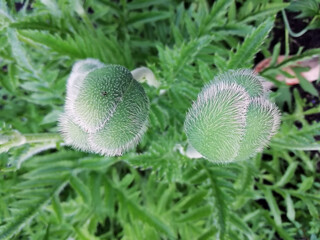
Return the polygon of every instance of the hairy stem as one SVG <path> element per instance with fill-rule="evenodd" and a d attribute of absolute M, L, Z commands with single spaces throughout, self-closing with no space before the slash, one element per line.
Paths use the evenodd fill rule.
<path fill-rule="evenodd" d="M 36 134 L 25 134 L 24 136 L 26 140 L 26 143 L 32 143 L 49 142 L 62 142 L 63 140 L 60 134 L 58 133 L 38 133 Z"/>
<path fill-rule="evenodd" d="M 39 143 L 42 144 L 55 144 L 61 142 L 63 142 L 63 140 L 59 133 L 48 133 L 26 134 L 22 134 L 19 132 L 15 130 L 12 131 L 4 134 L 0 134 L 0 153 L 9 151 L 12 148 L 21 146 L 25 144 Z"/>

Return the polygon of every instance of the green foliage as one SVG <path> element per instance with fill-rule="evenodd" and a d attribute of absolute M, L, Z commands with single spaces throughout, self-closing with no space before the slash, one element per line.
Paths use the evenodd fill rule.
<path fill-rule="evenodd" d="M 252 63 L 248 61 L 253 59 L 254 56 L 257 52 L 259 48 L 267 36 L 271 29 L 273 24 L 271 20 L 266 20 L 268 21 L 262 24 L 255 30 L 254 30 L 250 36 L 246 38 L 242 45 L 238 47 L 236 53 L 231 56 L 229 61 L 228 64 L 228 69 L 245 68 L 252 67 Z"/>
<path fill-rule="evenodd" d="M 306 116 L 319 113 L 319 106 L 311 108 L 295 90 L 292 96 L 289 87 L 276 82 L 276 74 L 282 74 L 281 68 L 319 53 L 319 49 L 308 50 L 287 59 L 279 65 L 275 60 L 281 49 L 279 44 L 273 54 L 273 64 L 262 73 L 265 78 L 278 84 L 278 90 L 270 94 L 283 110 L 282 124 L 278 134 L 271 140 L 270 147 L 248 161 L 221 166 L 215 165 L 204 159 L 191 159 L 186 156 L 187 138 L 183 129 L 186 114 L 202 87 L 220 73 L 233 68 L 252 67 L 257 51 L 272 56 L 269 51 L 270 33 L 274 23 L 272 16 L 289 5 L 281 1 L 253 0 L 244 1 L 219 0 L 212 4 L 207 1 L 136 0 L 132 1 L 89 0 L 29 1 L 0 1 L 0 128 L 1 144 L 0 165 L 0 239 L 121 239 L 125 240 L 162 239 L 317 239 L 319 231 L 320 190 L 318 165 L 320 144 L 314 137 L 320 134 L 318 122 L 306 121 Z M 95 58 L 105 64 L 123 65 L 130 70 L 144 65 L 152 70 L 160 84 L 158 88 L 142 84 L 150 101 L 150 108 L 148 129 L 136 148 L 119 157 L 105 157 L 73 150 L 66 146 L 57 132 L 57 121 L 62 112 L 65 100 L 67 79 L 75 62 L 89 58 Z M 284 112 L 286 104 L 290 109 Z"/>
<path fill-rule="evenodd" d="M 298 18 L 313 17 L 320 14 L 319 0 L 312 0 L 308 1 L 296 0 L 297 1 L 292 1 L 290 5 L 287 9 L 291 11 L 298 12 L 302 12 L 296 17 Z"/>
<path fill-rule="evenodd" d="M 296 18 L 310 18 L 305 20 L 308 21 L 308 25 L 298 33 L 293 32 L 291 29 L 289 24 L 284 10 L 282 10 L 282 13 L 285 24 L 291 36 L 296 37 L 302 36 L 306 32 L 311 29 L 315 29 L 320 27 L 319 21 L 320 17 L 320 1 L 318 0 L 310 0 L 306 1 L 300 0 L 296 0 L 291 2 L 289 6 L 286 8 L 290 11 L 295 12 L 299 12 L 301 13 L 296 16 Z"/>

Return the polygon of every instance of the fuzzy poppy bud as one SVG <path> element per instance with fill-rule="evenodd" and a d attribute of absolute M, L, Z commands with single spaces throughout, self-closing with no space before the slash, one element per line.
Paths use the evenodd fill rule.
<path fill-rule="evenodd" d="M 127 150 L 137 145 L 141 137 L 146 130 L 149 107 L 149 101 L 141 85 L 132 76 L 129 70 L 124 67 L 117 65 L 105 65 L 96 60 L 88 59 L 76 63 L 68 80 L 67 87 L 67 96 L 65 108 L 65 112 L 60 119 L 60 129 L 67 144 L 84 151 L 99 153 L 103 155 L 111 156 L 120 155 Z"/>
<path fill-rule="evenodd" d="M 204 157 L 213 162 L 220 163 L 225 163 L 247 159 L 262 151 L 268 143 L 273 135 L 277 132 L 280 122 L 280 113 L 277 107 L 267 99 L 267 93 L 263 86 L 263 79 L 250 70 L 231 70 L 226 73 L 218 75 L 214 80 L 204 87 L 202 91 L 187 114 L 185 122 L 185 130 L 189 143 Z"/>

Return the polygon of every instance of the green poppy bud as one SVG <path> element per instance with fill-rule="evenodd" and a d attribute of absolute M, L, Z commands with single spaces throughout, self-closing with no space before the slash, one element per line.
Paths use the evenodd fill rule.
<path fill-rule="evenodd" d="M 239 152 L 235 160 L 245 160 L 253 156 L 257 153 L 262 151 L 265 146 L 267 145 L 271 138 L 277 131 L 279 127 L 280 121 L 280 113 L 276 105 L 272 103 L 266 99 L 262 98 L 253 98 L 250 103 L 248 109 L 246 119 L 246 128 L 245 133 L 241 142 Z"/>
<path fill-rule="evenodd" d="M 266 98 L 266 92 L 263 87 L 263 79 L 257 76 L 250 70 L 232 70 L 218 76 L 202 90 L 197 99 L 187 114 L 185 122 L 185 131 L 189 142 L 202 156 L 215 163 L 226 163 L 241 160 L 245 160 L 262 151 L 273 135 L 277 132 L 280 122 L 280 114 L 278 108 Z"/>
<path fill-rule="evenodd" d="M 68 87 L 65 114 L 61 116 L 60 123 L 60 129 L 65 139 L 66 143 L 84 151 L 89 151 L 109 156 L 120 155 L 125 151 L 135 146 L 139 141 L 146 129 L 149 107 L 149 101 L 141 85 L 132 76 L 129 70 L 124 67 L 117 65 L 105 65 L 95 60 L 84 60 L 74 66 L 72 73 L 68 81 Z"/>
<path fill-rule="evenodd" d="M 105 66 L 104 64 L 99 61 L 95 59 L 87 59 L 85 60 L 79 61 L 75 63 L 72 69 L 72 71 L 68 79 L 67 84 L 67 98 L 71 99 L 78 94 L 78 91 L 84 80 L 87 74 L 95 69 L 100 68 Z"/>
<path fill-rule="evenodd" d="M 65 113 L 64 113 L 60 116 L 59 123 L 59 127 L 65 142 L 68 145 L 70 145 L 77 149 L 84 151 L 90 152 L 92 151 L 89 144 L 88 145 L 88 140 L 89 134 L 81 129 L 78 125 L 73 122 L 70 116 L 69 116 Z"/>
<path fill-rule="evenodd" d="M 231 83 L 235 83 L 241 86 L 246 90 L 250 97 L 260 97 L 267 95 L 267 91 L 263 86 L 264 79 L 261 77 L 253 73 L 251 70 L 247 69 L 242 69 L 238 70 L 229 70 L 228 72 L 217 75 L 214 80 L 215 83 L 220 82 Z"/>

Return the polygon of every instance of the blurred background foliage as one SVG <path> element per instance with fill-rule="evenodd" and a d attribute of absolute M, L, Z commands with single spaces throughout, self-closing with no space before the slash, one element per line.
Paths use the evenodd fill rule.
<path fill-rule="evenodd" d="M 300 76 L 300 86 L 291 87 L 275 79 L 278 74 L 290 77 L 282 68 L 320 54 L 320 46 L 310 46 L 306 49 L 290 34 L 296 29 L 289 29 L 282 20 L 281 11 L 287 12 L 290 21 L 302 21 L 306 28 L 305 34 L 315 31 L 313 36 L 319 33 L 319 0 L 300 0 L 289 2 L 278 0 L 219 0 L 215 1 L 141 0 L 128 1 L 94 0 L 7 0 L 0 0 L 0 121 L 1 126 L 0 153 L 0 239 L 117 239 L 130 240 L 139 239 L 304 239 L 319 240 L 320 172 L 320 129 L 319 80 L 312 84 Z M 161 83 L 159 89 L 143 84 L 151 103 L 149 129 L 136 149 L 120 157 L 109 158 L 75 151 L 45 137 L 38 141 L 29 140 L 24 144 L 18 140 L 29 134 L 44 136 L 57 132 L 57 118 L 63 110 L 67 78 L 75 61 L 87 58 L 95 58 L 105 63 L 121 64 L 130 69 L 148 65 Z M 202 87 L 218 73 L 228 69 L 253 68 L 258 61 L 268 57 L 272 58 L 270 66 L 260 73 L 276 86 L 270 96 L 282 110 L 283 114 L 281 129 L 265 152 L 248 161 L 226 165 L 214 165 L 203 159 L 189 159 L 183 153 L 188 142 L 182 128 L 186 113 Z M 287 57 L 281 64 L 276 61 L 280 54 Z"/>

